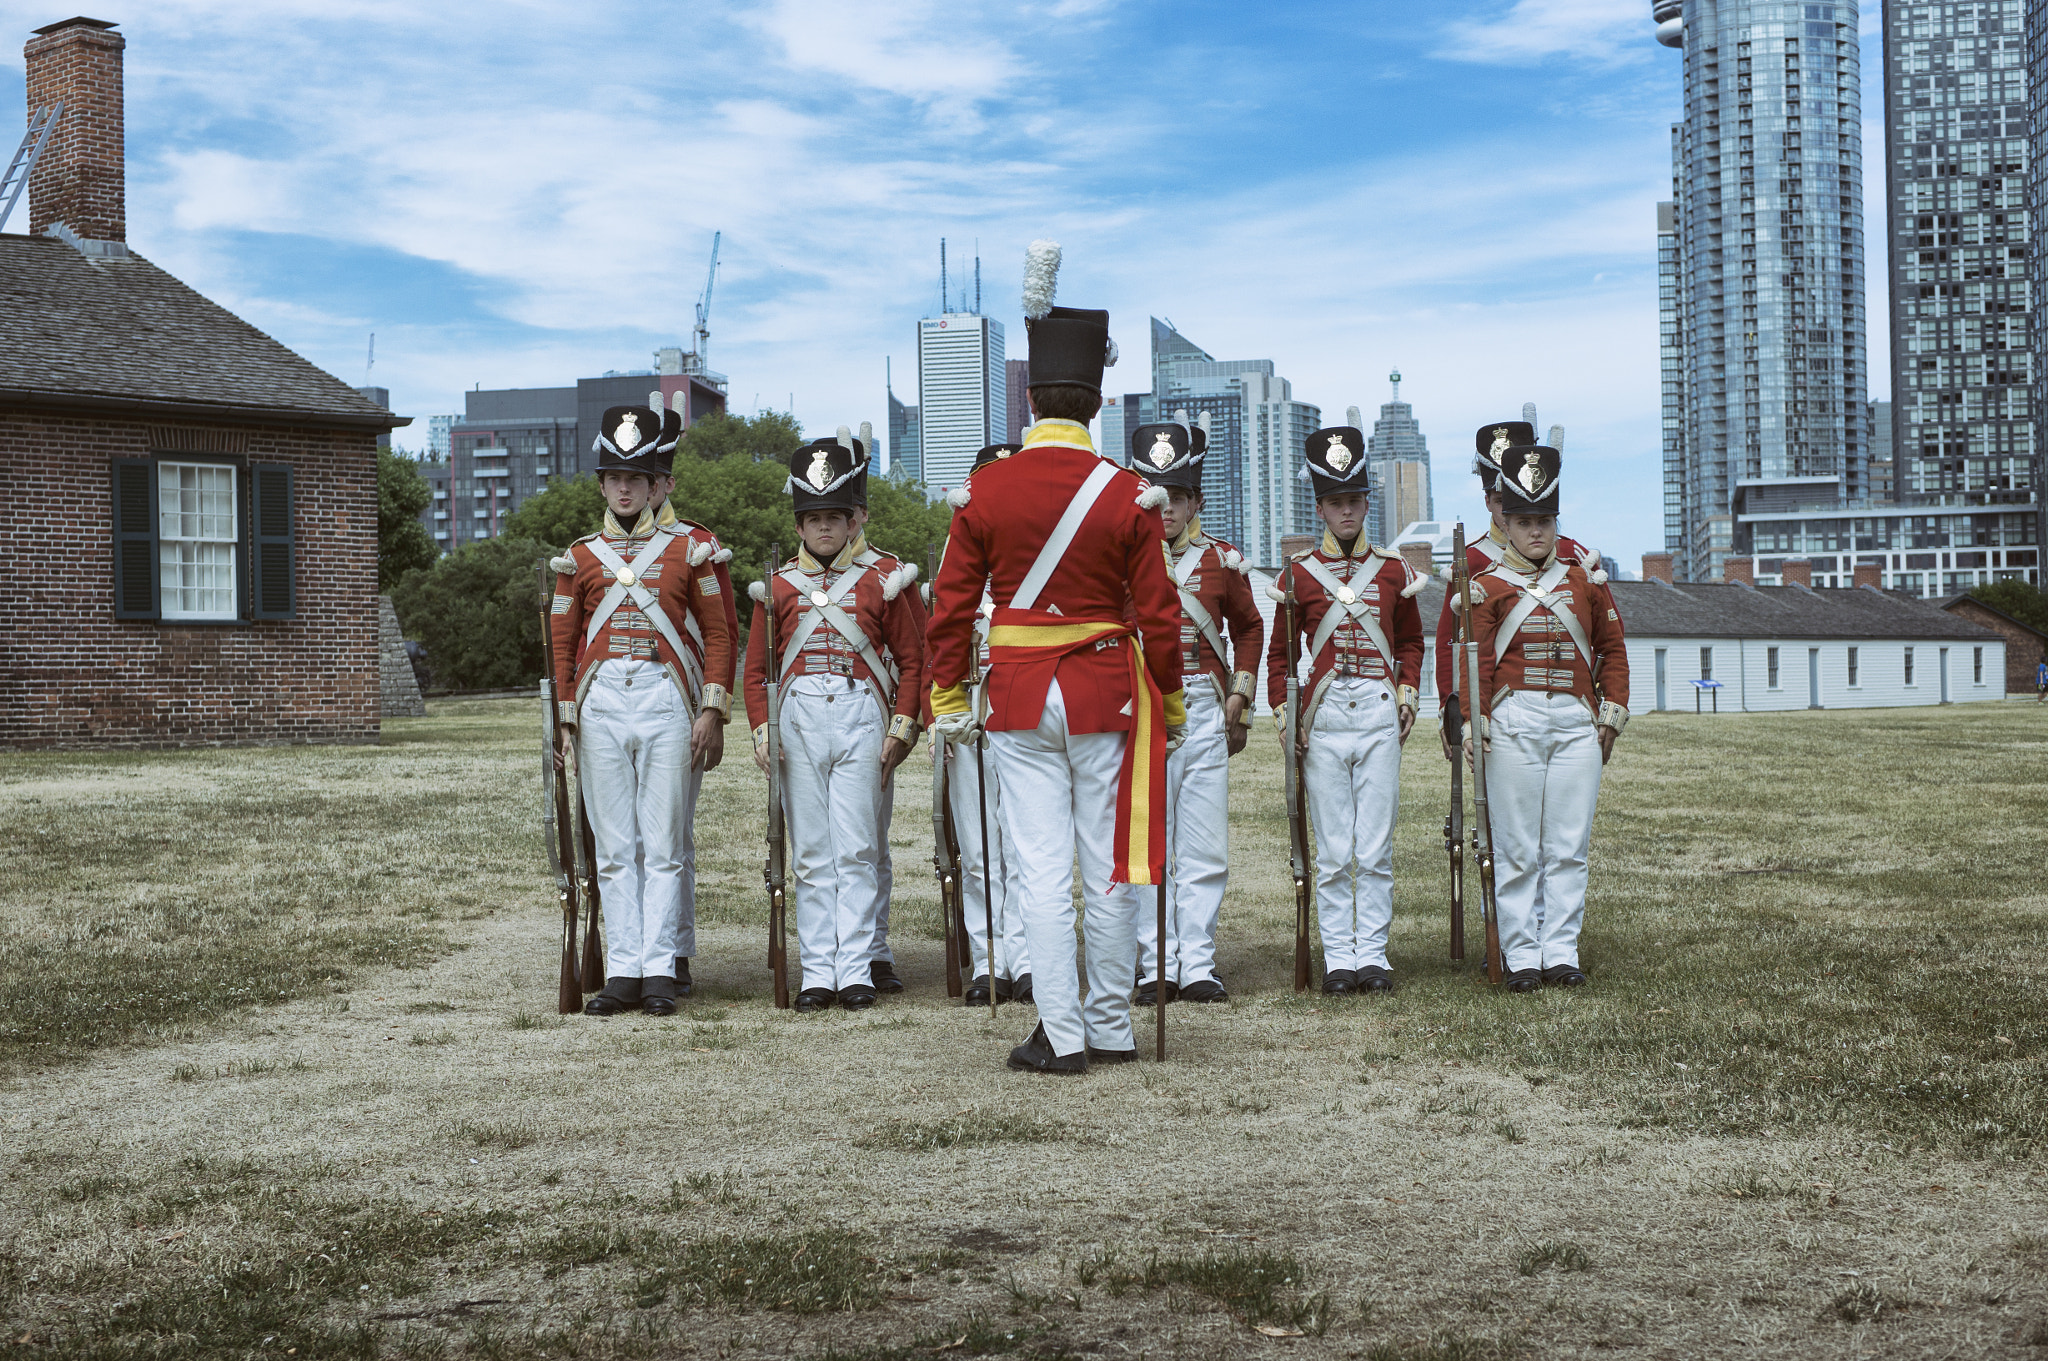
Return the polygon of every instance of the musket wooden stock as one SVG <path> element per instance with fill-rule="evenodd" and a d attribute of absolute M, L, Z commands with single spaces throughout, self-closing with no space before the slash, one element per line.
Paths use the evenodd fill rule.
<path fill-rule="evenodd" d="M 1495 869 L 1486 774 L 1486 724 L 1483 711 L 1479 649 L 1482 645 L 1473 622 L 1474 609 L 1468 591 L 1459 598 L 1464 625 L 1461 630 L 1461 687 L 1469 706 L 1468 736 L 1472 753 L 1474 808 L 1473 844 L 1480 885 L 1481 908 L 1485 926 L 1486 964 L 1489 983 L 1498 984 L 1503 974 L 1495 886 Z"/>
<path fill-rule="evenodd" d="M 543 718 L 543 761 L 544 783 L 543 830 L 563 914 L 562 951 L 558 981 L 558 1014 L 572 1014 L 581 1010 L 582 996 L 576 965 L 578 904 L 570 870 L 574 863 L 573 834 L 564 772 L 560 764 L 558 745 L 560 736 L 559 711 L 555 690 L 551 619 L 552 584 L 548 579 L 549 569 L 545 563 L 538 570 L 540 589 L 540 614 L 546 671 L 540 684 Z"/>
<path fill-rule="evenodd" d="M 1296 901 L 1295 926 L 1294 991 L 1306 992 L 1312 984 L 1310 926 L 1314 862 L 1308 846 L 1304 775 L 1300 738 L 1299 642 L 1292 562 L 1283 571 L 1283 594 L 1288 656 L 1286 692 L 1286 715 L 1282 736 L 1286 760 L 1285 790 L 1290 827 L 1290 861 Z"/>

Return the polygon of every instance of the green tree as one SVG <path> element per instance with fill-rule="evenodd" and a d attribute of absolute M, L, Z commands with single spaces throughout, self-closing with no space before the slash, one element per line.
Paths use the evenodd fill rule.
<path fill-rule="evenodd" d="M 541 637 L 538 567 L 554 554 L 548 545 L 531 538 L 502 537 L 469 543 L 438 559 L 429 569 L 408 573 L 392 596 L 405 636 L 418 639 L 426 648 L 427 663 L 438 686 L 453 689 L 495 689 L 536 683 L 544 668 L 544 645 Z"/>
<path fill-rule="evenodd" d="M 572 478 L 554 478 L 545 489 L 525 501 L 505 518 L 503 532 L 505 536 L 534 539 L 560 554 L 577 539 L 598 531 L 603 523 L 605 501 L 595 473 Z"/>
<path fill-rule="evenodd" d="M 720 413 L 701 418 L 685 431 L 678 450 L 708 462 L 719 462 L 737 454 L 756 460 L 776 460 L 786 467 L 789 456 L 805 442 L 800 427 L 791 415 L 764 410 L 749 418 Z"/>
<path fill-rule="evenodd" d="M 410 571 L 430 566 L 438 556 L 438 549 L 418 516 L 431 504 L 432 490 L 413 460 L 382 446 L 378 451 L 378 592 L 388 592 Z"/>
<path fill-rule="evenodd" d="M 2048 594 L 2022 581 L 2008 580 L 1974 587 L 1967 593 L 1972 597 L 2035 629 L 2048 632 Z"/>
<path fill-rule="evenodd" d="M 942 499 L 928 500 L 922 485 L 899 473 L 886 478 L 871 475 L 869 481 L 869 521 L 866 533 L 872 545 L 918 564 L 921 573 L 929 569 L 928 554 L 933 546 L 944 546 L 953 508 Z"/>

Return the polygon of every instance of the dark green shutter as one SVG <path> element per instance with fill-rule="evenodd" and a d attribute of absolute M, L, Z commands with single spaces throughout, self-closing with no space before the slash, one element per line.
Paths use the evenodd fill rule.
<path fill-rule="evenodd" d="M 290 465 L 256 465 L 251 468 L 251 539 L 253 547 L 253 617 L 257 619 L 287 619 L 295 617 L 293 508 L 292 504 L 293 474 Z"/>
<path fill-rule="evenodd" d="M 158 556 L 155 464 L 148 460 L 115 460 L 112 465 L 113 485 L 115 618 L 120 619 L 156 619 L 159 613 L 157 582 Z"/>

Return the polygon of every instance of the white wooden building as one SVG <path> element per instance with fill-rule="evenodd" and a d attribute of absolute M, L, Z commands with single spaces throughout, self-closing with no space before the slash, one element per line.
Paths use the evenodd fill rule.
<path fill-rule="evenodd" d="M 1648 582 L 1609 583 L 1627 633 L 1632 713 L 1695 711 L 1733 714 L 1795 709 L 1890 707 L 1999 700 L 2005 697 L 2005 641 L 2002 636 L 1905 593 L 1867 587 L 1825 588 Z M 1418 687 L 1423 717 L 1433 720 L 1439 708 L 1434 664 L 1436 628 L 1446 591 L 1442 580 L 1432 580 L 1416 598 L 1426 636 L 1425 663 Z M 1275 605 L 1264 593 L 1272 572 L 1263 569 L 1253 581 L 1270 630 Z M 1261 661 L 1259 712 L 1268 712 Z M 1718 689 L 1700 690 L 1699 680 L 1719 681 Z"/>

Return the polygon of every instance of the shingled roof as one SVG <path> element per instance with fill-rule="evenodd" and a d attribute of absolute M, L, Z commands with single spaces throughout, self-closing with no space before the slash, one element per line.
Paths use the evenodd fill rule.
<path fill-rule="evenodd" d="M 363 397 L 336 378 L 137 255 L 88 257 L 61 239 L 0 234 L 0 406 L 60 407 L 201 420 L 265 421 L 384 430 L 410 423 Z"/>
<path fill-rule="evenodd" d="M 1759 587 L 1714 583 L 1612 582 L 1610 588 L 1628 634 L 1633 637 L 1694 637 L 1834 639 L 1950 639 L 1979 643 L 1998 639 L 1996 634 L 1909 594 L 1865 587 L 1808 589 L 1796 586 Z"/>

